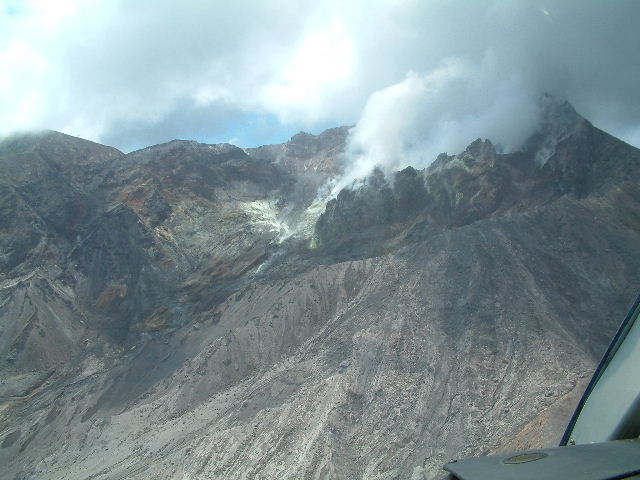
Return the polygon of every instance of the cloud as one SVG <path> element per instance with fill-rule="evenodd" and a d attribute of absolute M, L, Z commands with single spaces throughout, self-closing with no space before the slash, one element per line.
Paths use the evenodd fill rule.
<path fill-rule="evenodd" d="M 274 79 L 261 90 L 258 102 L 264 104 L 265 108 L 276 112 L 286 121 L 295 121 L 303 117 L 305 124 L 330 115 L 334 108 L 331 103 L 335 98 L 347 93 L 345 88 L 352 76 L 352 71 L 355 60 L 352 41 L 343 22 L 335 20 L 328 25 L 320 27 L 303 36 L 302 40 L 290 61 Z"/>
<path fill-rule="evenodd" d="M 180 137 L 219 142 L 234 136 L 242 141 L 281 141 L 281 136 L 302 129 L 314 131 L 330 126 L 360 123 L 353 147 L 374 136 L 375 127 L 395 129 L 405 139 L 388 136 L 390 153 L 428 156 L 438 148 L 454 152 L 460 142 L 453 133 L 483 127 L 471 137 L 493 134 L 499 127 L 514 128 L 505 137 L 517 137 L 519 127 L 503 122 L 506 114 L 526 104 L 528 92 L 547 91 L 570 100 L 578 110 L 597 125 L 636 143 L 640 137 L 640 94 L 638 90 L 640 38 L 637 34 L 640 6 L 635 0 L 604 2 L 593 0 L 490 0 L 482 3 L 466 0 L 297 0 L 239 0 L 232 2 L 193 0 L 174 2 L 107 0 L 4 0 L 0 9 L 0 134 L 19 129 L 54 128 L 127 149 Z M 373 119 L 375 112 L 396 112 L 393 119 Z M 385 98 L 396 98 L 403 106 L 385 106 Z M 448 70 L 451 86 L 435 77 Z M 495 116 L 480 113 L 485 106 L 494 108 Z M 458 98 L 460 94 L 469 101 L 469 112 Z M 402 108 L 406 113 L 406 120 L 396 115 Z M 441 130 L 452 142 L 436 136 Z M 442 93 L 436 98 L 431 92 L 434 88 Z M 420 107 L 411 108 L 412 97 Z M 447 129 L 438 122 L 449 121 Z M 243 126 L 242 119 L 254 119 Z"/>
<path fill-rule="evenodd" d="M 588 118 L 631 143 L 640 146 L 640 101 L 633 77 L 640 72 L 634 51 L 640 44 L 626 18 L 640 19 L 640 5 L 621 2 L 616 10 L 591 2 L 567 2 L 544 5 L 533 2 L 504 2 L 495 1 L 483 5 L 457 22 L 447 16 L 455 10 L 437 10 L 440 23 L 435 25 L 423 56 L 430 63 L 446 54 L 434 67 L 418 72 L 411 71 L 401 81 L 377 91 L 370 96 L 356 125 L 350 134 L 347 151 L 348 167 L 344 175 L 333 184 L 332 194 L 361 179 L 377 166 L 387 173 L 409 166 L 424 167 L 431 163 L 439 153 L 459 153 L 475 138 L 489 138 L 506 151 L 516 151 L 534 131 L 540 114 L 538 100 L 544 92 L 568 99 Z M 414 11 L 419 19 L 428 9 Z"/>
<path fill-rule="evenodd" d="M 104 0 L 92 1 L 75 0 L 63 2 L 51 1 L 46 9 L 41 2 L 21 2 L 18 12 L 5 8 L 0 26 L 6 26 L 6 33 L 0 40 L 0 69 L 8 74 L 2 89 L 0 117 L 0 132 L 30 128 L 53 128 L 94 139 L 128 137 L 122 126 L 142 131 L 146 128 L 170 139 L 176 136 L 172 128 L 175 119 L 193 117 L 205 123 L 210 117 L 213 131 L 219 123 L 219 111 L 232 112 L 235 118 L 248 110 L 273 114 L 259 94 L 262 88 L 272 82 L 295 49 L 300 32 L 298 26 L 305 18 L 304 2 L 290 8 L 285 1 L 255 2 L 244 0 L 222 4 L 193 0 L 182 3 L 144 0 L 133 2 Z M 62 7 L 56 16 L 54 6 Z M 158 126 L 169 127 L 162 132 Z"/>

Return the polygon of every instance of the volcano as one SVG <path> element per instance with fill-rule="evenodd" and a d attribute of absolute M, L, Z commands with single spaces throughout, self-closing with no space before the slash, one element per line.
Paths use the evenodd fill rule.
<path fill-rule="evenodd" d="M 565 102 L 550 102 L 537 132 L 517 152 L 503 153 L 488 140 L 478 139 L 457 155 L 442 154 L 424 170 L 411 167 L 388 175 L 376 170 L 356 188 L 341 190 L 334 199 L 317 193 L 345 170 L 349 128 L 334 128 L 317 135 L 299 133 L 284 144 L 245 150 L 232 145 L 174 141 L 125 154 L 112 148 L 52 131 L 9 136 L 0 145 L 0 479 L 205 479 L 240 478 L 317 479 L 332 478 L 373 479 L 438 478 L 450 458 L 556 445 L 595 366 L 640 288 L 640 151 L 593 126 Z"/>

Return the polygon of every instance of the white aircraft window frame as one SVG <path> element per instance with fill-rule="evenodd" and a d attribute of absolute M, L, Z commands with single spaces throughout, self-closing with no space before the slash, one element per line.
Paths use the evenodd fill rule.
<path fill-rule="evenodd" d="M 640 433 L 640 319 L 640 295 L 622 324 L 599 365 L 578 406 L 567 428 L 560 445 L 585 444 L 638 437 Z"/>

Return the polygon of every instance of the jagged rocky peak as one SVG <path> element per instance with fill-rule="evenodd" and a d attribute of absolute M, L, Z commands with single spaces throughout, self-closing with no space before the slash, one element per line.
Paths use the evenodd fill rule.
<path fill-rule="evenodd" d="M 419 171 L 406 169 L 385 180 L 380 172 L 374 172 L 368 180 L 353 190 L 343 190 L 336 199 L 329 202 L 315 229 L 316 244 L 336 246 L 357 251 L 383 251 L 388 245 L 382 238 L 416 238 L 446 229 L 469 224 L 488 217 L 519 211 L 548 203 L 565 195 L 583 197 L 595 191 L 603 191 L 629 178 L 630 172 L 638 169 L 639 151 L 592 126 L 577 113 L 570 104 L 544 95 L 540 100 L 542 120 L 538 129 L 519 151 L 507 154 L 499 153 L 490 140 L 475 139 L 462 153 L 451 156 L 443 153 L 426 169 Z"/>
<path fill-rule="evenodd" d="M 567 132 L 586 122 L 587 122 L 575 109 L 567 100 L 561 99 L 550 94 L 543 94 L 539 99 L 538 103 L 540 111 L 541 125 L 540 130 L 544 131 Z"/>
<path fill-rule="evenodd" d="M 314 244 L 340 253 L 345 253 L 349 257 L 362 255 L 366 256 L 380 248 L 403 226 L 414 221 L 430 200 L 425 183 L 425 172 L 409 166 L 402 170 L 394 173 L 391 177 L 386 177 L 382 171 L 376 168 L 357 189 L 346 188 L 340 191 L 336 198 L 329 201 L 324 212 L 317 221 L 314 232 Z"/>
<path fill-rule="evenodd" d="M 185 140 L 174 140 L 169 142 L 149 147 L 129 153 L 123 160 L 119 170 L 135 169 L 139 171 L 145 171 L 150 168 L 159 169 L 167 173 L 171 172 L 173 168 L 191 168 L 197 165 L 201 165 L 205 167 L 226 162 L 240 161 L 247 159 L 247 154 L 240 148 L 227 143 L 217 144 L 207 144 Z"/>
<path fill-rule="evenodd" d="M 254 158 L 269 162 L 281 170 L 284 177 L 291 179 L 283 194 L 279 216 L 282 221 L 289 225 L 288 229 L 306 237 L 310 236 L 316 220 L 324 208 L 324 200 L 318 201 L 318 192 L 332 178 L 338 177 L 343 173 L 345 160 L 343 154 L 349 127 L 340 127 L 327 130 L 318 135 L 302 132 L 295 135 L 287 142 L 279 145 L 269 145 L 246 150 L 247 154 Z"/>
<path fill-rule="evenodd" d="M 240 148 L 229 143 L 209 144 L 201 143 L 196 141 L 188 140 L 181 140 L 177 139 L 165 143 L 143 148 L 129 154 L 136 159 L 141 154 L 148 154 L 153 153 L 156 158 L 172 154 L 188 152 L 202 152 L 214 155 L 226 155 L 233 154 L 241 156 L 245 152 Z"/>
<path fill-rule="evenodd" d="M 554 156 L 558 144 L 590 127 L 590 123 L 580 116 L 569 102 L 548 94 L 544 94 L 538 99 L 539 117 L 539 124 L 537 130 L 524 144 L 523 150 L 533 152 L 535 164 L 543 165 Z"/>
<path fill-rule="evenodd" d="M 467 147 L 462 155 L 467 154 L 478 160 L 485 161 L 491 160 L 495 158 L 497 154 L 496 149 L 489 139 L 481 140 L 483 139 L 478 138 Z"/>
<path fill-rule="evenodd" d="M 339 148 L 343 148 L 350 127 L 338 127 L 326 130 L 319 135 L 315 135 L 304 132 L 300 132 L 292 137 L 285 145 L 292 155 L 296 155 L 300 157 L 306 157 L 314 155 L 323 150 Z"/>
<path fill-rule="evenodd" d="M 246 150 L 248 154 L 257 158 L 263 158 L 280 164 L 289 171 L 297 175 L 306 174 L 319 174 L 327 177 L 341 174 L 344 166 L 344 160 L 341 154 L 344 150 L 350 127 L 339 127 L 326 130 L 318 135 L 302 132 L 295 135 L 286 143 L 259 147 Z"/>
<path fill-rule="evenodd" d="M 119 192 L 119 197 L 127 201 L 131 200 L 135 203 L 148 202 L 162 206 L 158 194 L 171 203 L 170 199 L 190 195 L 194 195 L 211 200 L 215 199 L 217 195 L 227 196 L 234 195 L 238 198 L 261 198 L 288 180 L 283 178 L 282 171 L 270 162 L 247 155 L 243 149 L 230 144 L 206 144 L 190 141 L 178 140 L 129 153 L 123 160 L 114 176 L 114 180 L 117 184 L 113 190 Z"/>
<path fill-rule="evenodd" d="M 591 124 L 576 112 L 573 106 L 568 102 L 548 94 L 542 94 L 538 100 L 538 124 L 533 134 L 526 140 L 518 151 L 526 153 L 538 166 L 542 166 L 555 155 L 558 144 L 578 134 L 584 134 L 590 130 Z M 429 168 L 429 173 L 447 166 L 452 166 L 466 159 L 469 166 L 469 161 L 491 162 L 496 159 L 496 155 L 504 153 L 500 145 L 494 145 L 491 140 L 478 138 L 474 141 L 460 154 L 454 155 L 440 154 Z"/>
<path fill-rule="evenodd" d="M 425 170 L 425 176 L 427 176 L 446 169 L 457 168 L 461 168 L 469 171 L 475 169 L 476 171 L 494 163 L 498 157 L 499 153 L 498 150 L 489 139 L 483 139 L 479 138 L 474 141 L 462 152 L 456 155 L 448 155 L 442 152 Z"/>

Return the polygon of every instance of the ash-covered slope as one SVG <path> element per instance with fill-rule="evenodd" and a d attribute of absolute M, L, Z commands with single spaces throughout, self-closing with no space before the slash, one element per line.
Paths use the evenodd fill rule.
<path fill-rule="evenodd" d="M 20 396 L 41 384 L 43 379 L 77 364 L 76 355 L 88 354 L 117 359 L 122 351 L 135 347 L 146 332 L 171 330 L 194 321 L 199 313 L 206 312 L 245 283 L 276 249 L 283 238 L 296 237 L 296 227 L 287 213 L 296 200 L 294 192 L 306 178 L 304 167 L 294 175 L 271 159 L 254 158 L 232 145 L 208 145 L 185 141 L 174 141 L 125 155 L 114 149 L 52 131 L 40 134 L 17 135 L 4 140 L 0 146 L 1 179 L 0 276 L 3 304 L 0 352 L 4 380 L 0 392 L 3 397 Z M 315 152 L 321 155 L 335 145 L 326 148 L 316 145 Z"/>
<path fill-rule="evenodd" d="M 340 192 L 315 225 L 314 243 L 309 225 L 319 214 L 313 190 L 340 171 L 346 129 L 336 129 L 319 136 L 298 135 L 287 144 L 243 151 L 232 146 L 174 142 L 125 155 L 94 144 L 88 157 L 97 159 L 91 175 L 69 167 L 59 175 L 89 207 L 68 227 L 54 228 L 48 213 L 38 213 L 36 200 L 19 194 L 18 182 L 47 183 L 37 168 L 2 179 L 11 195 L 3 196 L 2 245 L 20 245 L 13 235 L 44 235 L 55 256 L 35 242 L 2 268 L 1 298 L 0 479 L 227 478 L 438 478 L 441 465 L 451 458 L 519 445 L 554 444 L 564 426 L 561 412 L 569 410 L 640 284 L 640 226 L 639 151 L 594 128 L 566 105 L 552 104 L 539 131 L 520 153 L 500 155 L 489 142 L 477 141 L 459 156 L 442 156 L 426 171 L 404 170 L 390 180 L 375 174 L 361 190 Z M 51 213 L 69 216 L 67 200 L 54 198 Z M 2 163 L 22 170 L 3 142 Z M 79 148 L 80 140 L 60 135 L 58 139 Z"/>

